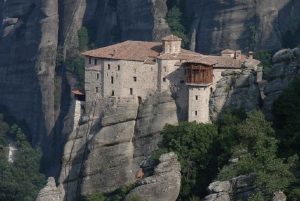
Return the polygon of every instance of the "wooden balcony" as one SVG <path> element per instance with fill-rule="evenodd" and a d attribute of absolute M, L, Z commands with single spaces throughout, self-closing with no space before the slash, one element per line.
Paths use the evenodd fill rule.
<path fill-rule="evenodd" d="M 212 84 L 213 80 L 213 68 L 212 66 L 194 65 L 194 64 L 186 67 L 186 85 L 199 86 L 208 86 Z"/>

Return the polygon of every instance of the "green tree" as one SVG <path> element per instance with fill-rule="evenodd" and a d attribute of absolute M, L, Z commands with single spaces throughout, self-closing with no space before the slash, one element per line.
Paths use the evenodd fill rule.
<path fill-rule="evenodd" d="M 223 177 L 224 175 L 235 176 L 251 173 L 256 173 L 254 185 L 259 188 L 265 199 L 269 199 L 276 190 L 286 190 L 292 183 L 296 181 L 292 171 L 295 166 L 298 157 L 296 156 L 289 158 L 289 163 L 284 163 L 284 160 L 276 157 L 277 149 L 277 144 L 278 142 L 275 138 L 275 133 L 271 126 L 271 123 L 266 121 L 262 112 L 260 111 L 253 111 L 247 115 L 247 118 L 241 123 L 237 125 L 237 131 L 239 140 L 239 144 L 234 147 L 233 156 L 239 158 L 239 162 L 231 170 L 235 174 L 228 174 L 228 168 L 225 167 L 220 173 L 219 177 L 227 180 L 228 178 Z"/>
<path fill-rule="evenodd" d="M 186 32 L 186 28 L 184 25 L 184 19 L 180 10 L 177 6 L 174 6 L 167 14 L 167 16 L 166 21 L 171 29 L 171 30 L 174 35 L 179 37 L 182 38 L 182 47 L 185 48 L 187 47 L 189 39 L 188 40 L 188 36 Z"/>
<path fill-rule="evenodd" d="M 299 142 L 300 144 L 300 120 L 299 116 L 300 110 L 300 78 L 296 77 L 291 83 L 288 88 L 284 90 L 282 94 L 278 98 L 278 99 L 274 101 L 273 108 L 273 113 L 275 118 L 274 123 L 275 127 L 277 130 L 277 135 L 281 142 L 280 145 L 280 153 L 286 157 L 293 154 L 300 154 Z"/>
<path fill-rule="evenodd" d="M 72 57 L 66 60 L 65 65 L 66 70 L 74 74 L 78 77 L 78 85 L 82 87 L 83 85 L 84 87 L 85 71 L 85 62 L 84 57 L 77 54 Z"/>
<path fill-rule="evenodd" d="M 258 65 L 262 67 L 263 67 L 263 72 L 265 77 L 267 77 L 267 76 L 269 72 L 269 70 L 272 66 L 272 57 L 275 52 L 274 50 L 261 50 L 259 51 L 254 53 L 254 59 L 256 59 L 262 62 Z"/>
<path fill-rule="evenodd" d="M 174 151 L 178 156 L 181 166 L 182 179 L 180 195 L 178 199 L 181 200 L 187 200 L 190 196 L 195 195 L 206 194 L 205 190 L 207 186 L 211 181 L 217 173 L 217 169 L 216 158 L 214 154 L 214 143 L 217 136 L 217 127 L 213 124 L 199 124 L 195 122 L 180 122 L 178 126 L 166 125 L 162 132 L 163 138 L 163 143 L 166 148 L 170 151 Z"/>
<path fill-rule="evenodd" d="M 83 51 L 87 50 L 89 41 L 89 36 L 88 31 L 86 27 L 81 27 L 78 32 L 78 41 L 79 51 Z"/>

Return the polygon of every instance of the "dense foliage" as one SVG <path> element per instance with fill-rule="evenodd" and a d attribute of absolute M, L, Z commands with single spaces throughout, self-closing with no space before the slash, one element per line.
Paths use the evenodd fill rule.
<path fill-rule="evenodd" d="M 166 125 L 164 130 L 162 131 L 163 137 L 163 143 L 166 148 L 170 151 L 174 151 L 178 156 L 179 160 L 181 164 L 182 172 L 182 182 L 180 195 L 179 200 L 188 200 L 189 197 L 193 195 L 199 195 L 204 194 L 208 183 L 211 181 L 216 174 L 218 169 L 217 168 L 216 158 L 214 152 L 215 141 L 218 133 L 217 126 L 212 124 L 198 124 L 194 122 L 180 122 L 179 126 Z"/>
<path fill-rule="evenodd" d="M 277 157 L 278 141 L 276 138 L 276 134 L 272 127 L 270 122 L 266 121 L 261 111 L 253 111 L 247 114 L 241 110 L 229 111 L 218 121 L 213 124 L 198 124 L 194 122 L 182 122 L 177 126 L 167 125 L 162 133 L 164 146 L 167 151 L 174 151 L 178 155 L 182 170 L 182 179 L 180 195 L 178 200 L 195 200 L 199 197 L 205 196 L 205 190 L 209 183 L 215 179 L 226 180 L 241 175 L 251 173 L 257 173 L 254 184 L 261 192 L 253 196 L 250 200 L 267 200 L 272 196 L 274 191 L 281 190 L 286 191 L 296 180 L 293 173 L 297 165 L 298 156 L 295 155 L 286 160 Z M 229 158 L 237 158 L 240 160 L 234 165 L 226 166 Z M 218 174 L 218 166 L 221 170 Z"/>
<path fill-rule="evenodd" d="M 167 16 L 166 21 L 171 29 L 173 35 L 177 36 L 181 38 L 182 38 L 182 46 L 183 48 L 187 48 L 188 46 L 189 37 L 188 36 L 184 18 L 181 11 L 180 10 L 177 6 L 174 6 L 172 9 L 171 8 L 167 14 Z"/>
<path fill-rule="evenodd" d="M 72 73 L 77 76 L 78 80 L 78 86 L 82 87 L 84 86 L 85 74 L 85 62 L 84 57 L 78 54 L 77 54 L 72 57 L 66 60 L 65 65 L 65 67 L 67 71 Z"/>
<path fill-rule="evenodd" d="M 300 154 L 300 120 L 299 116 L 300 112 L 300 78 L 296 77 L 287 89 L 286 88 L 283 92 L 274 103 L 273 111 L 275 118 L 275 127 L 277 130 L 278 138 L 280 141 L 280 152 L 285 156 L 295 154 Z"/>
<path fill-rule="evenodd" d="M 28 141 L 30 137 L 28 130 L 24 122 L 18 122 L 13 119 L 10 115 L 1 113 L 0 116 L 0 162 L 0 200 L 11 201 L 19 200 L 22 201 L 28 201 L 35 200 L 40 189 L 44 186 L 45 182 L 45 176 L 39 172 L 40 168 L 40 162 L 42 155 L 41 149 L 33 149 Z M 8 144 L 7 139 L 15 140 L 18 150 L 13 163 L 8 162 Z"/>
<path fill-rule="evenodd" d="M 254 53 L 254 59 L 256 59 L 262 62 L 258 65 L 262 67 L 263 67 L 263 73 L 265 78 L 267 78 L 269 71 L 272 65 L 272 57 L 275 52 L 274 50 L 261 50 Z"/>

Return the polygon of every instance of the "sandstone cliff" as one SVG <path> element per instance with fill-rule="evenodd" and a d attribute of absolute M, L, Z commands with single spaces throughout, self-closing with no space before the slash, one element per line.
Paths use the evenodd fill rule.
<path fill-rule="evenodd" d="M 258 73 L 255 69 L 256 67 L 251 60 L 247 60 L 242 66 L 242 70 L 227 70 L 222 73 L 223 78 L 217 82 L 215 91 L 212 94 L 210 98 L 210 116 L 211 120 L 215 120 L 221 117 L 224 112 L 229 109 L 244 108 L 246 112 L 248 112 L 255 109 L 259 109 L 262 101 L 259 86 L 257 82 L 257 73 Z"/>
<path fill-rule="evenodd" d="M 269 81 L 264 89 L 264 94 L 267 96 L 264 100 L 262 110 L 268 120 L 273 120 L 272 112 L 273 102 L 281 95 L 283 90 L 288 87 L 289 83 L 293 80 L 293 77 L 300 74 L 300 48 L 296 48 L 292 49 L 284 49 L 279 51 L 272 57 L 273 65 L 269 73 Z"/>
<path fill-rule="evenodd" d="M 253 183 L 255 178 L 255 174 L 253 173 L 251 174 L 238 176 L 227 181 L 216 181 L 210 184 L 207 189 L 209 193 L 209 195 L 205 197 L 202 201 L 226 201 L 239 200 L 246 201 L 252 196 L 260 190 L 256 188 L 253 185 Z M 286 197 L 283 192 L 279 191 L 278 192 L 274 192 L 274 197 L 273 195 L 272 201 L 286 201 Z"/>
<path fill-rule="evenodd" d="M 159 133 L 163 128 L 166 123 L 177 124 L 176 104 L 168 92 L 154 94 L 143 102 L 139 103 L 137 99 L 114 99 L 99 100 L 102 104 L 94 107 L 91 112 L 87 111 L 87 115 L 82 118 L 78 125 L 72 133 L 65 147 L 61 174 L 59 182 L 65 191 L 64 200 L 73 200 L 77 197 L 84 196 L 88 196 L 98 191 L 108 194 L 112 193 L 119 188 L 134 182 L 137 174 L 140 169 L 140 163 L 144 160 L 144 155 L 156 149 L 161 138 Z"/>
<path fill-rule="evenodd" d="M 131 197 L 138 196 L 144 200 L 151 201 L 175 201 L 179 194 L 180 189 L 181 177 L 180 171 L 181 169 L 180 164 L 177 159 L 177 155 L 173 152 L 169 152 L 171 153 L 164 154 L 160 156 L 159 161 L 160 162 L 154 170 L 153 176 L 147 177 L 140 181 L 138 187 L 130 191 L 130 193 L 126 196 L 125 200 L 130 200 Z"/>
<path fill-rule="evenodd" d="M 300 4 L 298 1 L 288 0 L 277 1 L 267 0 L 255 1 L 257 0 L 241 0 L 233 1 L 211 0 L 189 0 L 187 9 L 189 13 L 194 13 L 195 19 L 193 22 L 191 32 L 191 49 L 205 54 L 216 53 L 228 48 L 233 49 L 240 49 L 245 53 L 253 43 L 254 50 L 269 49 L 280 49 L 282 46 L 282 36 L 289 30 L 293 31 L 299 24 L 300 17 L 298 14 L 300 10 Z M 255 31 L 250 31 L 252 26 Z"/>

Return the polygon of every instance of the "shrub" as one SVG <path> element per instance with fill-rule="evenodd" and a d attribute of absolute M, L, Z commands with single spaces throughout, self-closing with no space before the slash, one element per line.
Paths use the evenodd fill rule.
<path fill-rule="evenodd" d="M 89 42 L 89 36 L 88 31 L 86 27 L 81 27 L 78 32 L 78 39 L 79 51 L 82 51 L 87 50 L 88 46 L 87 46 Z"/>

